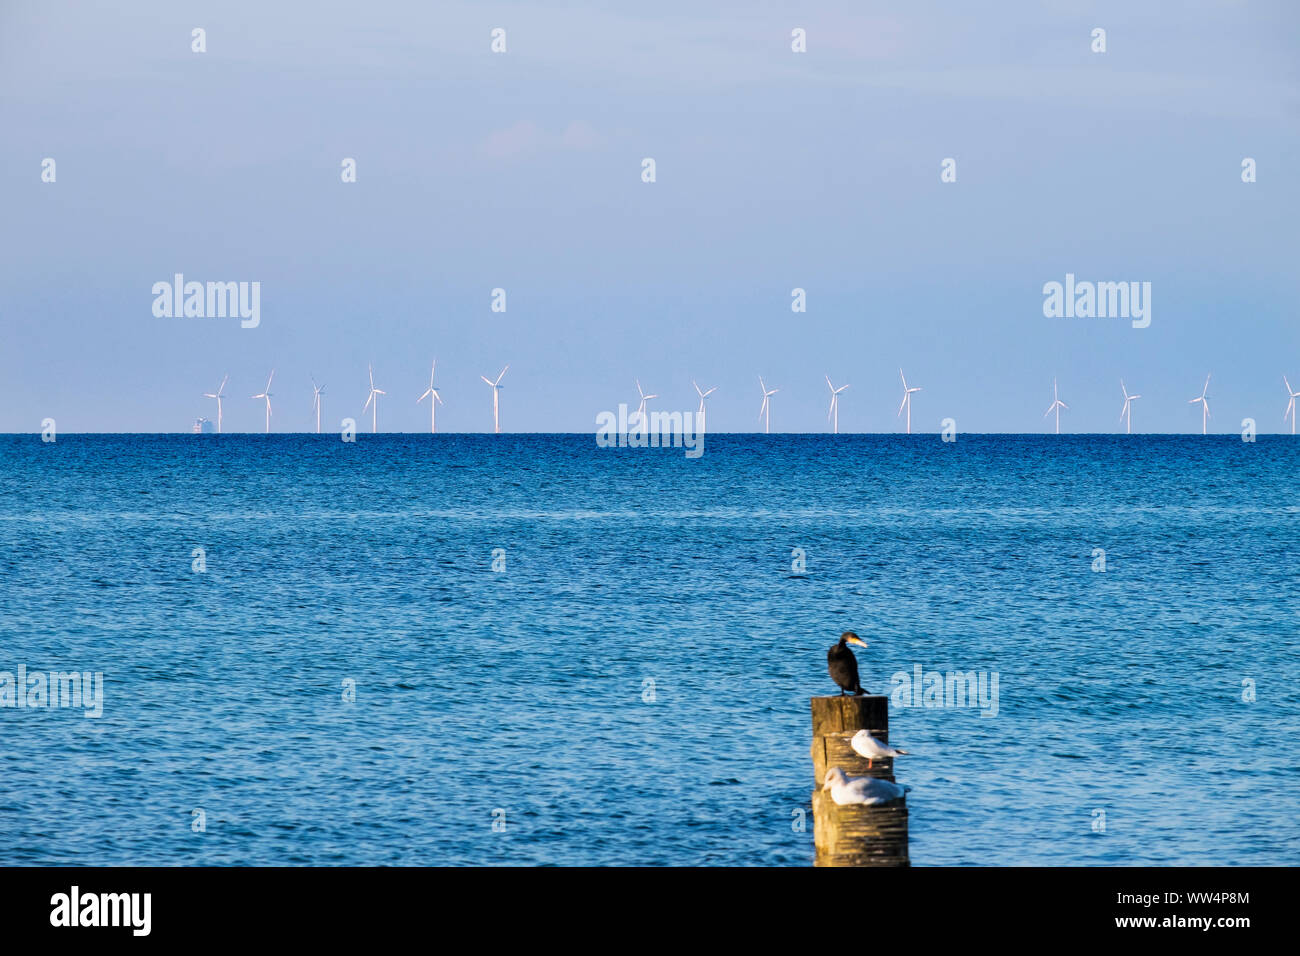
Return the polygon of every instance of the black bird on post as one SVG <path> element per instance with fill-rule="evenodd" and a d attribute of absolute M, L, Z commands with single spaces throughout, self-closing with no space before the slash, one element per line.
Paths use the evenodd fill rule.
<path fill-rule="evenodd" d="M 856 695 L 866 694 L 860 683 L 856 659 L 848 644 L 866 647 L 866 642 L 862 640 L 853 631 L 844 631 L 837 644 L 828 651 L 828 669 L 831 677 L 841 689 L 841 697 L 846 690 Z"/>

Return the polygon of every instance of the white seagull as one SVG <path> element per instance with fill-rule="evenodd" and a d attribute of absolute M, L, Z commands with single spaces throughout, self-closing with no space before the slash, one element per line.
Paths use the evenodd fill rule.
<path fill-rule="evenodd" d="M 860 730 L 850 739 L 850 745 L 855 752 L 868 759 L 870 769 L 874 760 L 886 757 L 895 757 L 908 754 L 907 751 L 887 745 L 871 735 L 865 730 Z"/>
<path fill-rule="evenodd" d="M 880 778 L 870 777 L 849 778 L 840 767 L 828 769 L 822 791 L 830 791 L 832 798 L 837 805 L 877 805 L 901 798 L 907 792 L 911 790 L 910 786 L 897 784 Z"/>

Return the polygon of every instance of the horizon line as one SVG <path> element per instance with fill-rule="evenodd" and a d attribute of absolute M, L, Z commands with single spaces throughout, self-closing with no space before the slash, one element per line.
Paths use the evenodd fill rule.
<path fill-rule="evenodd" d="M 218 439 L 224 436 L 265 438 L 307 436 L 337 438 L 341 433 L 337 430 L 318 432 L 311 431 L 289 432 L 238 431 L 215 433 L 197 433 L 190 431 L 104 431 L 58 432 L 59 437 L 70 436 L 182 436 L 207 439 Z M 1194 432 L 1079 432 L 1055 433 L 1050 431 L 1038 432 L 987 432 L 965 431 L 956 433 L 958 437 L 1039 437 L 1043 438 L 1098 437 L 1134 438 L 1141 437 L 1240 437 L 1240 431 L 1226 431 L 1198 435 Z M 931 437 L 942 436 L 943 432 L 896 432 L 874 431 L 844 432 L 766 432 L 756 430 L 735 432 L 711 431 L 693 433 L 705 436 L 735 436 L 790 437 L 822 436 L 832 438 L 863 436 Z M 593 437 L 597 431 L 528 431 L 495 433 L 487 431 L 446 431 L 437 433 L 415 430 L 411 431 L 356 432 L 355 438 L 391 435 L 438 437 L 479 435 L 493 437 L 526 435 Z M 0 432 L 0 437 L 40 437 L 42 430 L 22 432 Z M 1300 437 L 1287 432 L 1273 432 L 1255 431 L 1256 436 Z M 680 432 L 662 431 L 648 434 L 670 437 Z"/>

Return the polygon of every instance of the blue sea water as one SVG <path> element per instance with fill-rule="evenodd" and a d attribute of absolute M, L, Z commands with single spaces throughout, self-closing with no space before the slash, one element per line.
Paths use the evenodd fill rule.
<path fill-rule="evenodd" d="M 66 709 L 0 709 L 0 862 L 54 864 L 613 864 L 810 865 L 812 828 L 796 828 L 812 791 L 809 697 L 832 692 L 824 654 L 845 627 L 870 641 L 857 655 L 868 691 L 889 692 L 893 673 L 923 669 L 997 672 L 999 710 L 891 706 L 891 739 L 912 752 L 896 764 L 909 793 L 912 864 L 1293 864 L 1300 860 L 1300 568 L 1300 441 L 1285 437 L 1021 436 L 710 436 L 698 461 L 675 449 L 598 449 L 590 435 L 359 435 L 355 444 L 315 435 L 0 437 L 0 669 L 102 671 L 103 717 Z M 793 549 L 806 553 L 806 572 L 792 571 Z M 206 571 L 193 571 L 194 548 L 205 549 Z"/>

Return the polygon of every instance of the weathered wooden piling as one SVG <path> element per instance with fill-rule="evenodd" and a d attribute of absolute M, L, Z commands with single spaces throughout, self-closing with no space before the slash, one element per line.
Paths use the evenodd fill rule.
<path fill-rule="evenodd" d="M 838 806 L 822 788 L 827 770 L 837 766 L 851 776 L 872 776 L 894 781 L 892 758 L 878 758 L 869 769 L 868 760 L 854 752 L 849 741 L 858 730 L 864 729 L 884 743 L 888 743 L 888 697 L 875 695 L 812 697 L 812 754 L 815 782 L 812 798 L 816 866 L 908 866 L 908 815 L 905 798 L 875 806 Z"/>

